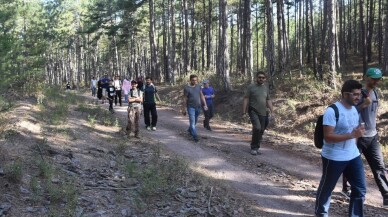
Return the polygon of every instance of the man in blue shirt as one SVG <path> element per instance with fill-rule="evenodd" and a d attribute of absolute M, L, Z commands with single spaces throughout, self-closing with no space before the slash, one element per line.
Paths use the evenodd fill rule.
<path fill-rule="evenodd" d="M 355 106 L 359 103 L 361 96 L 361 90 L 362 86 L 358 81 L 352 80 L 348 80 L 343 85 L 341 91 L 341 100 L 336 102 L 335 105 L 338 109 L 339 117 L 337 121 L 334 109 L 330 107 L 327 108 L 323 116 L 323 124 L 324 144 L 321 151 L 322 165 L 322 176 L 316 196 L 315 213 L 316 216 L 329 216 L 329 211 L 332 191 L 342 173 L 346 177 L 351 185 L 352 192 L 350 198 L 349 209 L 348 216 L 363 216 L 364 210 L 364 203 L 366 191 L 366 182 L 364 169 L 360 153 L 357 147 L 356 140 L 364 135 L 365 131 L 365 127 L 360 124 L 358 112 Z"/>
<path fill-rule="evenodd" d="M 209 80 L 205 80 L 204 79 L 203 84 L 202 92 L 206 100 L 206 103 L 208 108 L 206 111 L 204 110 L 205 119 L 204 120 L 204 128 L 205 128 L 210 131 L 211 131 L 211 128 L 209 124 L 210 120 L 214 115 L 213 100 L 213 99 L 215 96 L 215 92 L 213 88 L 209 86 Z"/>

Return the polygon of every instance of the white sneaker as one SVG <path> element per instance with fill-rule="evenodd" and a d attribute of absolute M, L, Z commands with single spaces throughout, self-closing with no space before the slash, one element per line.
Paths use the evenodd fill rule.
<path fill-rule="evenodd" d="M 156 131 L 156 127 L 154 127 L 150 128 L 154 131 Z"/>
<path fill-rule="evenodd" d="M 150 126 L 147 126 L 146 128 L 149 132 L 151 130 Z"/>
<path fill-rule="evenodd" d="M 258 154 L 257 150 L 252 149 L 250 153 L 253 155 L 257 155 Z"/>

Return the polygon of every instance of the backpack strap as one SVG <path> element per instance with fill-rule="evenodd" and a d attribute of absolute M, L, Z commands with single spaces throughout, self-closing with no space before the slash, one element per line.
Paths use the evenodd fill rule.
<path fill-rule="evenodd" d="M 338 107 L 334 104 L 333 104 L 328 107 L 330 107 L 334 110 L 335 114 L 336 122 L 337 123 L 339 119 L 339 112 Z"/>

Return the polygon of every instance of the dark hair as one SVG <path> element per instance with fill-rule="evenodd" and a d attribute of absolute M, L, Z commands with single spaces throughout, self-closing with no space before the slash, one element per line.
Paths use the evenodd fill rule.
<path fill-rule="evenodd" d="M 136 83 L 137 85 L 137 81 L 135 80 L 133 80 L 132 79 L 131 84 Z"/>
<path fill-rule="evenodd" d="M 266 75 L 264 71 L 257 71 L 256 74 L 256 78 L 260 75 L 264 75 L 266 78 Z"/>
<path fill-rule="evenodd" d="M 198 76 L 194 74 L 191 74 L 190 76 L 190 80 L 193 78 L 197 78 Z"/>
<path fill-rule="evenodd" d="M 146 76 L 145 80 L 150 79 L 152 82 L 152 78 L 150 76 Z"/>
<path fill-rule="evenodd" d="M 346 81 L 345 81 L 343 85 L 341 90 L 341 94 L 343 94 L 345 92 L 352 92 L 352 90 L 356 89 L 360 89 L 362 88 L 362 84 L 359 82 L 355 80 L 348 80 Z"/>

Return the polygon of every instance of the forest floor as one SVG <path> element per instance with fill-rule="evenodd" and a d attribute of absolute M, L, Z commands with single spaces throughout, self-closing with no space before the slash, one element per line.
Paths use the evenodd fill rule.
<path fill-rule="evenodd" d="M 276 130 L 276 123 L 265 133 L 260 156 L 249 155 L 250 125 L 223 120 L 217 116 L 212 122 L 213 131 L 209 132 L 202 127 L 202 116 L 197 126 L 201 140 L 196 144 L 187 133 L 188 117 L 180 115 L 175 106 L 158 106 L 159 119 L 156 131 L 146 131 L 141 117 L 141 139 L 126 136 L 125 131 L 127 116 L 125 107 L 115 107 L 115 114 L 107 113 L 107 104 L 101 104 L 87 94 L 65 93 L 65 98 L 79 98 L 70 102 L 67 111 L 58 110 L 62 104 L 51 110 L 29 99 L 15 104 L 14 109 L 4 112 L 0 119 L 0 124 L 3 128 L 0 144 L 0 216 L 181 216 L 313 216 L 315 195 L 321 172 L 319 152 L 312 144 L 312 140 L 303 135 L 283 134 Z M 366 165 L 368 184 L 365 212 L 367 216 L 388 216 L 388 210 L 382 207 L 382 198 Z M 332 197 L 331 216 L 346 216 L 348 203 L 339 193 L 340 181 Z"/>

